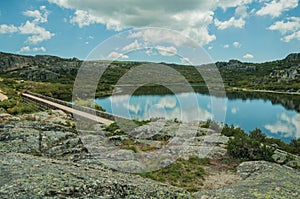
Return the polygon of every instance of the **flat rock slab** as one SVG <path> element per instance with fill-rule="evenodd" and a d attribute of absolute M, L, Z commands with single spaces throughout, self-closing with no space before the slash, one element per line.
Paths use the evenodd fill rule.
<path fill-rule="evenodd" d="M 262 161 L 243 162 L 238 168 L 238 172 L 242 179 L 245 179 L 234 184 L 226 186 L 220 189 L 208 191 L 202 191 L 195 194 L 195 198 L 202 198 L 232 199 L 237 199 L 244 198 L 242 199 L 265 198 L 279 199 L 288 198 L 293 198 L 297 199 L 300 198 L 300 171 L 284 166 L 273 163 Z"/>
<path fill-rule="evenodd" d="M 184 198 L 192 198 L 189 194 L 178 188 L 159 183 L 134 175 L 120 173 L 105 169 L 99 166 L 94 165 L 91 167 L 80 164 L 62 161 L 53 160 L 24 154 L 12 153 L 0 153 L 0 198 L 6 199 L 11 198 L 99 198 Z"/>

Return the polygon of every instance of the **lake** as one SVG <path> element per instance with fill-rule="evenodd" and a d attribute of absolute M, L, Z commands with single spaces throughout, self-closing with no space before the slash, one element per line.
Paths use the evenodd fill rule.
<path fill-rule="evenodd" d="M 259 93 L 227 93 L 226 98 L 215 97 L 207 94 L 190 92 L 191 93 L 163 94 L 147 94 L 132 95 L 120 94 L 95 100 L 100 105 L 109 113 L 133 119 L 146 120 L 151 118 L 162 117 L 172 120 L 175 119 L 186 122 L 195 120 L 199 120 L 203 121 L 212 120 L 240 127 L 248 132 L 256 128 L 260 129 L 269 137 L 279 138 L 283 141 L 288 143 L 291 139 L 300 138 L 300 96 Z"/>

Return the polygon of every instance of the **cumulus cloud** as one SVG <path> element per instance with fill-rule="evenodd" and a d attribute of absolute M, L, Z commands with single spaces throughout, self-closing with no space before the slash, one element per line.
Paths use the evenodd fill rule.
<path fill-rule="evenodd" d="M 46 23 L 47 21 L 48 15 L 48 11 L 47 11 L 45 6 L 41 6 L 39 10 L 28 10 L 22 13 L 25 15 L 25 16 L 35 18 L 31 21 L 27 20 L 25 23 L 19 26 L 3 24 L 0 25 L 0 33 L 2 34 L 13 33 L 17 33 L 27 35 L 31 35 L 27 38 L 26 43 L 36 44 L 52 38 L 55 34 L 51 32 L 40 26 L 40 23 Z"/>
<path fill-rule="evenodd" d="M 29 52 L 36 52 L 41 51 L 42 52 L 46 52 L 46 49 L 43 47 L 38 47 L 30 48 L 30 46 L 25 46 L 21 48 L 20 51 L 21 52 L 26 52 L 24 53 Z"/>
<path fill-rule="evenodd" d="M 300 17 L 290 17 L 285 20 L 279 21 L 278 21 L 273 24 L 269 27 L 268 28 L 269 30 L 278 31 L 284 36 L 282 39 L 283 41 L 288 42 L 289 42 L 294 39 L 300 40 Z"/>
<path fill-rule="evenodd" d="M 75 15 L 71 18 L 71 22 L 77 24 L 81 27 L 96 23 L 102 24 L 106 25 L 108 29 L 119 30 L 130 28 L 157 27 L 168 28 L 179 31 L 197 41 L 201 45 L 205 45 L 216 39 L 215 35 L 209 32 L 208 27 L 213 21 L 214 14 L 214 10 L 220 7 L 224 9 L 250 4 L 254 0 L 236 0 L 230 1 L 208 0 L 201 1 L 197 0 L 189 0 L 186 2 L 179 0 L 166 0 L 162 1 L 158 0 L 147 1 L 133 0 L 117 0 L 113 1 L 103 0 L 100 2 L 97 0 L 87 0 L 83 1 L 73 0 L 47 0 L 51 3 L 54 3 L 61 7 L 75 10 Z M 242 20 L 237 20 L 237 23 L 242 23 Z M 244 25 L 238 25 L 239 27 Z"/>
<path fill-rule="evenodd" d="M 229 48 L 229 46 L 230 45 L 227 44 L 223 45 L 223 48 Z"/>
<path fill-rule="evenodd" d="M 264 7 L 263 7 L 255 13 L 260 16 L 268 15 L 272 17 L 279 17 L 284 11 L 288 11 L 289 10 L 297 7 L 298 5 L 298 0 L 273 0 L 270 2 L 266 3 Z"/>
<path fill-rule="evenodd" d="M 157 46 L 155 47 L 161 55 L 166 56 L 172 56 L 176 54 L 177 53 L 177 49 L 175 47 L 171 46 L 167 47 L 168 46 Z"/>
<path fill-rule="evenodd" d="M 75 16 L 71 17 L 70 22 L 74 24 L 79 24 L 77 25 L 81 28 L 85 26 L 88 26 L 92 24 L 98 23 L 102 23 L 102 21 L 100 17 L 96 17 L 90 14 L 86 11 L 82 10 L 76 10 L 75 12 Z"/>
<path fill-rule="evenodd" d="M 48 11 L 47 11 L 45 6 L 40 6 L 40 10 L 28 10 L 22 13 L 26 16 L 35 18 L 33 22 L 38 23 L 46 23 L 48 19 L 48 13 L 49 15 Z"/>
<path fill-rule="evenodd" d="M 138 49 L 142 46 L 141 45 L 136 39 L 135 41 L 128 45 L 122 48 L 122 51 L 130 51 Z"/>
<path fill-rule="evenodd" d="M 247 6 L 243 5 L 238 7 L 237 7 L 235 11 L 235 15 L 240 16 L 244 18 L 248 16 L 247 10 Z"/>
<path fill-rule="evenodd" d="M 22 34 L 32 35 L 33 36 L 29 36 L 26 42 L 29 43 L 36 44 L 43 41 L 51 39 L 55 34 L 48 31 L 44 28 L 34 23 L 35 22 L 25 21 L 27 22 L 23 25 L 19 27 L 19 32 Z"/>
<path fill-rule="evenodd" d="M 275 30 L 280 31 L 281 34 L 286 34 L 288 32 L 295 31 L 299 29 L 300 29 L 300 17 L 290 17 L 285 21 L 278 21 L 274 23 L 274 24 L 267 28 L 270 30 Z"/>
<path fill-rule="evenodd" d="M 243 58 L 248 59 L 253 59 L 255 57 L 251 54 L 248 53 L 244 55 Z"/>
<path fill-rule="evenodd" d="M 222 30 L 233 27 L 238 28 L 243 28 L 245 24 L 245 20 L 241 18 L 240 19 L 236 19 L 233 17 L 232 17 L 227 21 L 220 21 L 217 19 L 214 20 L 214 24 L 216 25 L 219 30 Z"/>
<path fill-rule="evenodd" d="M 128 56 L 121 53 L 115 52 L 111 52 L 107 57 L 107 59 L 111 60 L 124 59 L 128 59 L 129 57 Z"/>
<path fill-rule="evenodd" d="M 284 37 L 282 40 L 286 42 L 290 42 L 290 41 L 295 39 L 300 41 L 300 30 Z"/>
<path fill-rule="evenodd" d="M 197 44 L 188 38 L 182 35 L 181 35 L 174 31 L 166 29 L 160 29 L 146 28 L 148 29 L 143 29 L 133 32 L 128 35 L 128 38 L 142 39 L 145 43 L 145 46 L 152 44 L 163 42 L 167 42 L 172 44 L 176 46 L 191 46 L 196 48 Z"/>
<path fill-rule="evenodd" d="M 236 48 L 240 48 L 241 46 L 241 44 L 239 42 L 235 41 L 235 43 L 234 41 L 232 45 Z"/>
<path fill-rule="evenodd" d="M 181 60 L 180 61 L 185 64 L 190 64 L 191 62 L 189 58 L 183 57 L 179 59 Z"/>
<path fill-rule="evenodd" d="M 9 34 L 18 32 L 18 28 L 17 27 L 13 25 L 1 24 L 0 27 L 0 34 Z"/>

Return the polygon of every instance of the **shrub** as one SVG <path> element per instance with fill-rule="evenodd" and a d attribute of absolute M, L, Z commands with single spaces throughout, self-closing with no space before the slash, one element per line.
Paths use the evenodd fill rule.
<path fill-rule="evenodd" d="M 37 111 L 37 107 L 35 105 L 31 104 L 31 105 L 21 102 L 20 102 L 12 108 L 7 109 L 8 113 L 12 114 L 13 115 L 27 114 L 32 113 Z"/>
<path fill-rule="evenodd" d="M 181 187 L 187 190 L 187 191 L 191 191 L 193 192 L 198 191 L 203 184 L 204 177 L 206 174 L 205 169 L 204 171 L 203 165 L 205 165 L 209 164 L 209 159 L 202 159 L 195 156 L 192 157 L 190 157 L 187 161 L 181 158 L 176 161 L 167 167 L 161 169 L 156 171 L 146 173 L 142 173 L 138 175 L 158 181 L 171 184 L 171 185 Z"/>
<path fill-rule="evenodd" d="M 260 130 L 258 129 L 254 129 L 256 130 L 250 132 L 248 136 L 245 132 L 241 131 L 236 131 L 233 138 L 230 138 L 230 139 L 227 145 L 227 150 L 228 154 L 236 158 L 243 160 L 263 160 L 272 161 L 271 157 L 275 149 L 274 148 L 269 146 L 264 142 L 266 136 L 262 134 Z"/>

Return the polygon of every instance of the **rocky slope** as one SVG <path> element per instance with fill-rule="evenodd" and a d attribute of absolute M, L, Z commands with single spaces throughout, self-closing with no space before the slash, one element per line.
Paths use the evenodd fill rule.
<path fill-rule="evenodd" d="M 79 68 L 82 63 L 82 61 L 75 58 L 67 59 L 54 56 L 46 55 L 27 56 L 7 53 L 0 52 L 0 72 L 5 73 L 9 71 L 10 75 L 15 75 L 22 78 L 32 80 L 40 80 L 44 81 L 57 79 L 69 76 L 75 77 Z M 282 80 L 292 80 L 300 78 L 300 53 L 292 53 L 282 60 L 273 61 L 273 62 L 260 63 L 246 63 L 235 60 L 231 60 L 227 62 L 216 62 L 215 64 L 226 77 L 226 72 L 221 70 L 225 70 L 230 73 L 230 71 L 253 74 L 253 73 L 257 73 L 261 74 L 267 78 L 275 79 L 279 81 Z M 127 67 L 132 65 L 132 61 L 127 63 L 123 63 L 119 65 L 115 65 L 114 67 Z"/>
<path fill-rule="evenodd" d="M 300 198 L 300 171 L 276 164 L 262 161 L 258 161 L 256 162 L 245 162 L 241 164 L 238 168 L 238 173 L 242 179 L 242 180 L 234 184 L 215 190 L 203 191 L 199 192 L 194 195 L 197 198 L 203 198 L 210 199 L 208 198 L 221 199 L 237 199 L 244 198 L 242 199 L 265 198 L 281 199 L 290 198 Z"/>
<path fill-rule="evenodd" d="M 0 73 L 10 72 L 10 75 L 16 75 L 23 78 L 31 80 L 52 80 L 68 76 L 68 75 L 75 76 L 79 67 L 82 62 L 76 58 L 68 59 L 64 59 L 59 57 L 46 55 L 27 56 L 5 53 L 0 52 Z"/>
<path fill-rule="evenodd" d="M 62 198 L 159 198 L 191 198 L 189 194 L 182 189 L 162 184 L 134 175 L 125 174 L 105 168 L 102 163 L 98 161 L 97 164 L 87 163 L 74 163 L 78 157 L 88 153 L 87 149 L 83 144 L 79 135 L 71 127 L 71 118 L 67 115 L 60 111 L 52 111 L 15 117 L 5 114 L 0 115 L 1 124 L 0 129 L 0 198 Z"/>
<path fill-rule="evenodd" d="M 236 172 L 226 169 L 216 161 L 205 167 L 207 173 L 203 183 L 202 191 L 193 194 L 176 187 L 143 178 L 137 175 L 119 172 L 124 171 L 133 173 L 143 167 L 145 162 L 139 160 L 142 151 L 124 147 L 125 140 L 139 147 L 143 146 L 151 150 L 164 148 L 167 139 L 171 144 L 167 149 L 181 158 L 187 158 L 188 156 L 209 157 L 213 159 L 223 157 L 226 151 L 224 148 L 229 138 L 221 136 L 212 130 L 204 128 L 200 128 L 193 123 L 184 124 L 158 119 L 132 130 L 126 135 L 118 131 L 112 133 L 104 130 L 101 125 L 96 126 L 97 131 L 75 131 L 71 117 L 61 111 L 52 110 L 47 112 L 43 112 L 16 117 L 5 114 L 0 115 L 0 198 L 299 198 L 300 178 L 299 170 L 273 163 L 263 162 L 244 162 L 238 168 Z M 290 166 L 289 155 L 279 151 L 273 158 L 278 162 Z"/>

